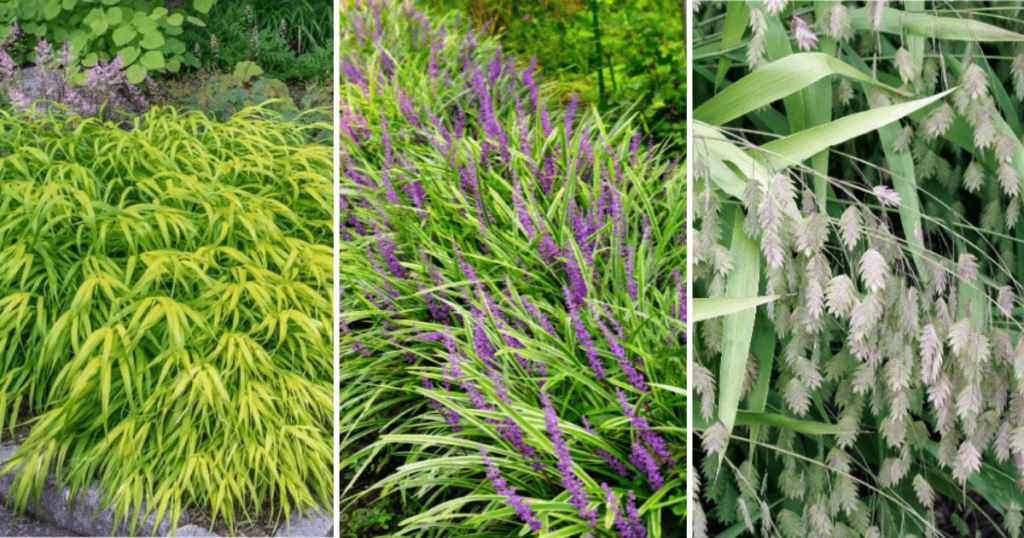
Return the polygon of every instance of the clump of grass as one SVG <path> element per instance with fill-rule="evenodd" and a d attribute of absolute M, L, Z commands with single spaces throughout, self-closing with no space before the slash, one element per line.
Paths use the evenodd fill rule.
<path fill-rule="evenodd" d="M 431 19 L 404 3 L 389 8 L 377 3 L 350 8 L 342 28 L 341 367 L 341 423 L 343 444 L 379 438 L 341 463 L 343 469 L 356 469 L 353 481 L 395 461 L 397 468 L 374 487 L 423 506 L 419 514 L 398 523 L 396 535 L 458 536 L 481 531 L 494 535 L 555 532 L 596 536 L 616 531 L 641 536 L 682 531 L 685 337 L 685 180 L 679 157 L 644 142 L 628 119 L 606 126 L 594 111 L 549 109 L 532 69 L 454 17 Z M 347 507 L 366 493 L 344 489 Z"/>
<path fill-rule="evenodd" d="M 12 495 L 17 507 L 25 509 L 49 471 L 75 495 L 94 484 L 118 519 L 130 519 L 140 510 L 175 524 L 184 510 L 195 509 L 232 527 L 239 518 L 274 518 L 327 503 L 332 495 L 332 311 L 332 156 L 324 145 L 308 145 L 302 127 L 275 120 L 269 112 L 249 108 L 220 124 L 200 113 L 155 108 L 127 132 L 97 119 L 51 114 L 29 117 L 0 112 L 0 401 L 0 427 L 16 428 L 22 402 L 32 411 L 31 431 L 5 469 L 19 468 Z"/>

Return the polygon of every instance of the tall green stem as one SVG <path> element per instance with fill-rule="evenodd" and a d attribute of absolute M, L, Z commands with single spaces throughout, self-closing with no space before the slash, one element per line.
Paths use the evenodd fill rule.
<path fill-rule="evenodd" d="M 601 32 L 599 22 L 598 5 L 596 0 L 591 0 L 591 8 L 593 20 L 593 26 L 595 37 L 596 64 L 598 73 L 599 97 L 599 107 L 603 109 L 607 106 L 603 73 L 603 53 L 601 39 Z"/>

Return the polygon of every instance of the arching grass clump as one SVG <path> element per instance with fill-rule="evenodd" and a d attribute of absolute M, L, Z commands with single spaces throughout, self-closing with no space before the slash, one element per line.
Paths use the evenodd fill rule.
<path fill-rule="evenodd" d="M 75 494 L 94 484 L 120 519 L 141 509 L 175 524 L 184 510 L 196 509 L 232 528 L 240 517 L 270 519 L 327 502 L 332 493 L 332 213 L 332 157 L 329 147 L 308 144 L 302 128 L 250 108 L 220 124 L 200 114 L 155 108 L 129 132 L 94 119 L 53 115 L 37 118 L 0 113 L 0 427 L 32 426 L 6 470 L 19 466 L 13 491 L 16 505 L 23 510 L 50 471 Z"/>

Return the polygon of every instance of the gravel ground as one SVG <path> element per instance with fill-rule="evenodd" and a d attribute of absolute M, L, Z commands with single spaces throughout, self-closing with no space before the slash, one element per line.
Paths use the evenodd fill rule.
<path fill-rule="evenodd" d="M 0 505 L 0 537 L 60 537 L 69 536 L 68 532 L 60 529 L 47 523 L 39 521 L 30 515 L 24 515 L 20 516 Z"/>

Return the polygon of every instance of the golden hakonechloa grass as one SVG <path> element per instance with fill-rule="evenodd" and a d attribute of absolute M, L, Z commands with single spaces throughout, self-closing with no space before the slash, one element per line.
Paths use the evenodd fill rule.
<path fill-rule="evenodd" d="M 31 430 L 5 471 L 18 467 L 13 498 L 22 509 L 38 491 L 48 470 L 76 494 L 95 484 L 119 519 L 142 510 L 176 524 L 184 510 L 195 508 L 233 528 L 239 518 L 276 518 L 329 501 L 332 494 L 332 390 L 331 291 L 333 286 L 332 155 L 329 146 L 310 144 L 304 130 L 330 126 L 286 123 L 255 107 L 218 124 L 201 114 L 154 108 L 128 132 L 94 119 L 0 115 L 0 429 L 29 423 Z"/>

